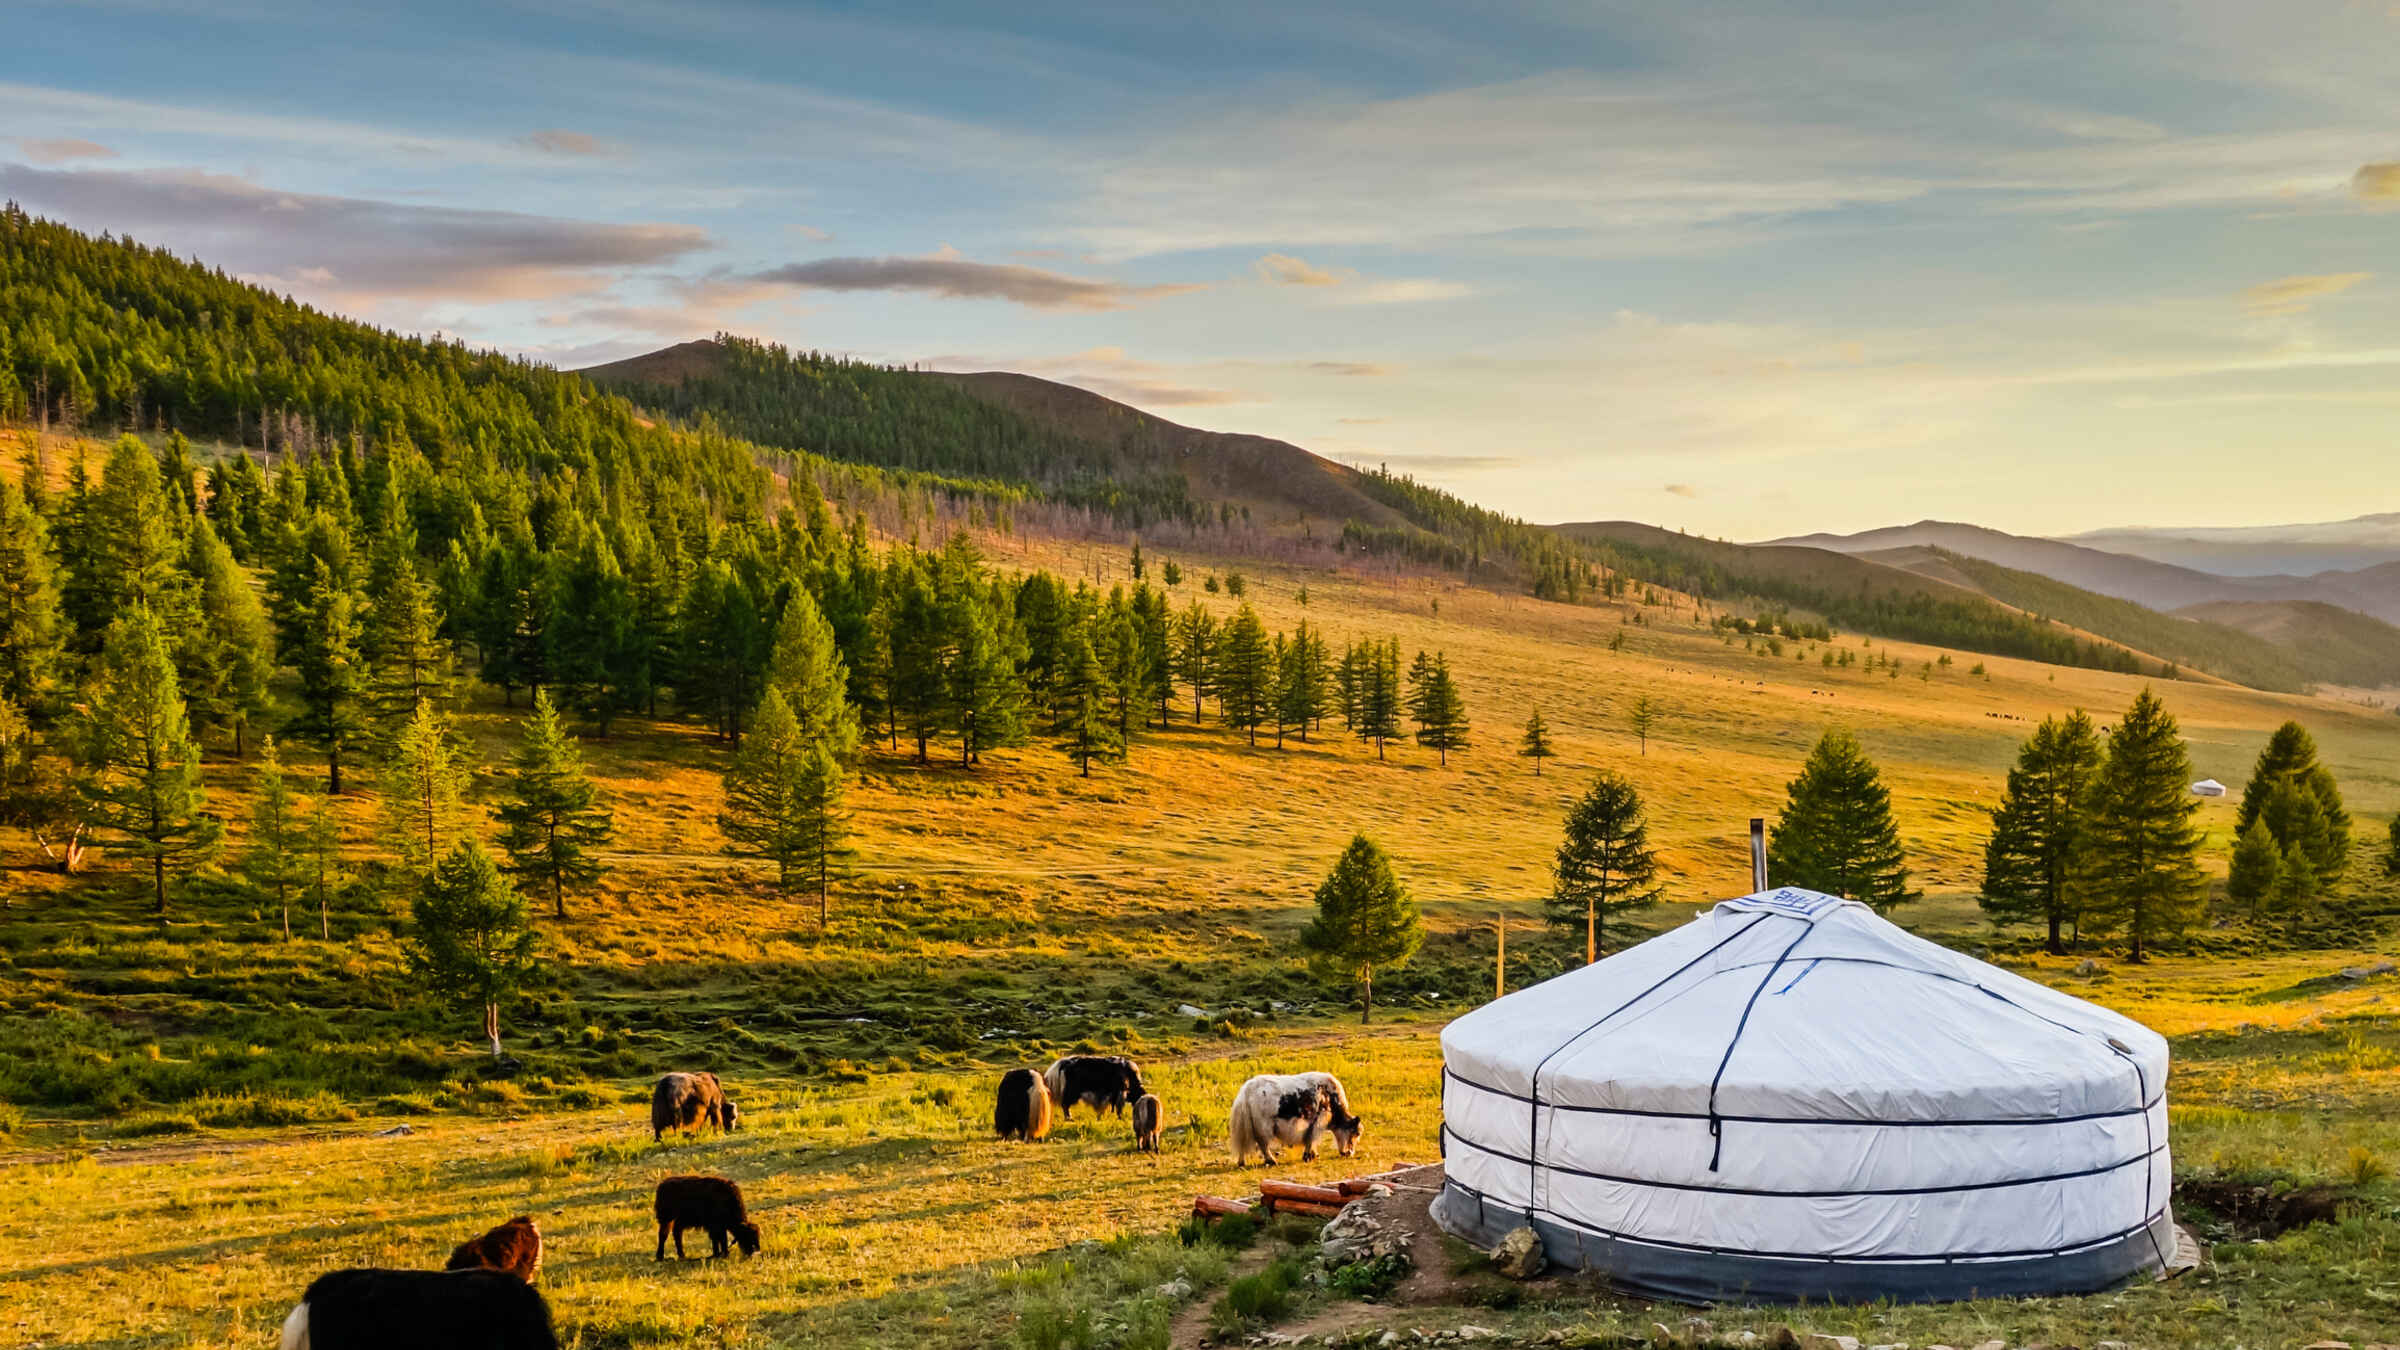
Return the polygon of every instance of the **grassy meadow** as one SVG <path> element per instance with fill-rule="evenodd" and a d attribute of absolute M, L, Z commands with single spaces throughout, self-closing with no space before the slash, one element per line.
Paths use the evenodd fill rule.
<path fill-rule="evenodd" d="M 1972 904 L 1987 816 L 2018 743 L 2043 716 L 2081 705 L 2110 723 L 2141 680 L 1875 641 L 1899 672 L 1825 669 L 1819 644 L 1785 641 L 1777 658 L 1707 631 L 1689 604 L 1566 607 L 1425 578 L 1185 558 L 1179 605 L 1234 566 L 1266 623 L 1446 651 L 1466 696 L 1476 745 L 1450 762 L 1397 742 L 1383 762 L 1332 724 L 1308 743 L 1246 745 L 1210 720 L 1137 736 L 1130 761 L 1081 777 L 1046 743 L 993 754 L 977 772 L 871 752 L 852 790 L 859 860 L 821 930 L 813 905 L 773 898 L 763 869 L 725 855 L 715 821 L 727 751 L 694 726 L 626 721 L 585 750 L 617 809 L 620 837 L 602 890 L 539 922 L 551 974 L 504 1022 L 517 1073 L 494 1077 L 479 1057 L 474 1014 L 423 1006 L 399 957 L 400 902 L 362 893 L 293 926 L 222 887 L 197 886 L 163 927 L 109 865 L 70 884 L 9 833 L 0 881 L 0 1198 L 21 1220 L 0 1258 L 0 1339 L 31 1346 L 261 1346 L 311 1274 L 340 1264 L 435 1264 L 456 1240 L 520 1211 L 537 1214 L 552 1245 L 542 1281 L 569 1337 L 582 1346 L 1159 1345 L 1191 1343 L 1218 1286 L 1264 1257 L 1174 1240 L 1191 1194 L 1245 1190 L 1222 1158 L 1224 1101 L 1249 1072 L 1324 1066 L 1341 1073 L 1370 1124 L 1360 1159 L 1292 1168 L 1299 1178 L 1344 1175 L 1434 1157 L 1439 1024 L 1492 992 L 1494 924 L 1508 919 L 1511 984 L 1554 973 L 1581 944 L 1534 933 L 1562 811 L 1594 767 L 1624 770 L 1643 788 L 1674 901 L 1642 921 L 1652 931 L 1748 887 L 1747 818 L 1772 814 L 1818 733 L 1847 725 L 1881 764 L 1925 899 L 1898 919 L 2138 1017 L 2176 1040 L 2177 1166 L 2192 1175 L 2348 1186 L 2348 1217 L 2255 1246 L 2230 1231 L 2211 1265 L 2186 1281 L 2077 1301 L 1791 1314 L 1794 1325 L 1896 1341 L 2298 1345 L 2322 1337 L 2400 1340 L 2400 1201 L 2378 1169 L 2400 1160 L 2400 980 L 2310 984 L 2374 951 L 2265 951 L 2233 929 L 2137 969 L 2101 950 L 2096 970 L 1994 939 Z M 2295 716 L 2311 727 L 2354 812 L 2362 878 L 2400 801 L 2400 716 L 2360 704 L 2181 681 L 2160 688 L 2190 741 L 2196 773 L 2239 786 L 2271 729 Z M 1312 980 L 1294 951 L 1312 889 L 1352 831 L 1389 848 L 1432 929 L 1419 962 L 1378 981 L 1376 1027 L 1360 1030 L 1350 993 Z M 1080 1046 L 1141 1056 L 1169 1108 L 1166 1152 L 1131 1154 L 1122 1124 L 1078 1122 L 1037 1146 L 986 1139 L 995 1071 Z M 652 1266 L 646 1193 L 658 1175 L 712 1168 L 742 1179 L 768 1235 L 756 1261 Z M 1601 1344 L 1684 1314 L 1621 1306 L 1576 1286 L 1541 1285 L 1454 1312 L 1394 1310 L 1381 1325 L 1566 1330 Z M 754 1127 L 729 1139 L 652 1146 L 645 1125 L 648 1081 L 679 1066 L 723 1071 Z M 1107 583 L 1129 579 L 1120 550 L 993 538 L 993 555 Z M 487 766 L 504 760 L 518 714 L 484 691 L 460 717 Z M 218 758 L 208 784 L 239 845 L 249 766 Z M 1561 749 L 1539 777 L 1514 749 L 1537 706 Z M 2236 804 L 2229 797 L 2202 808 L 2220 876 Z M 1772 1327 L 1786 1314 L 1710 1313 L 1717 1331 Z M 1626 712 L 1643 695 L 1660 710 L 1644 753 Z M 364 839 L 375 811 L 363 794 L 342 806 Z M 1310 1291 L 1288 1320 L 1336 1317 Z M 296 751 L 286 761 L 313 794 L 318 766 Z"/>

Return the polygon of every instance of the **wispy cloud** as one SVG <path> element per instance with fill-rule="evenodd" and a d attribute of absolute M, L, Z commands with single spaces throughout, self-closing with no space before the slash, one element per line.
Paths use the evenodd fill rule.
<path fill-rule="evenodd" d="M 2258 315 L 2287 315 L 2303 312 L 2315 301 L 2343 293 L 2372 276 L 2369 272 L 2346 272 L 2342 273 L 2293 275 L 2253 285 L 2242 292 L 2242 303 L 2250 313 Z"/>
<path fill-rule="evenodd" d="M 835 291 L 910 291 L 948 299 L 1001 300 L 1037 309 L 1092 311 L 1121 310 L 1139 302 L 1203 289 L 1191 284 L 1137 285 L 1118 281 L 1084 278 L 1018 264 L 992 264 L 938 255 L 923 257 L 841 257 L 791 264 L 751 274 L 753 280 L 799 288 Z"/>
<path fill-rule="evenodd" d="M 616 153 L 615 147 L 600 139 L 586 133 L 562 129 L 550 128 L 535 131 L 525 138 L 525 145 L 547 154 L 574 157 L 602 157 Z"/>
<path fill-rule="evenodd" d="M 29 162 L 46 166 L 91 159 L 114 159 L 119 153 L 111 147 L 89 140 L 77 138 L 21 139 L 14 143 Z"/>
<path fill-rule="evenodd" d="M 1259 259 L 1254 266 L 1254 272 L 1261 279 L 1277 285 L 1320 286 L 1337 286 L 1345 279 L 1342 275 L 1316 266 L 1298 257 L 1280 253 L 1271 253 Z"/>
<path fill-rule="evenodd" d="M 1390 373 L 1390 367 L 1382 363 L 1354 361 L 1318 360 L 1306 363 L 1306 369 L 1314 372 L 1345 377 L 1379 377 Z"/>
<path fill-rule="evenodd" d="M 178 171 L 48 170 L 0 163 L 0 195 L 83 228 L 113 230 L 197 254 L 269 285 L 343 303 L 366 305 L 392 297 L 485 301 L 532 299 L 598 289 L 627 269 L 666 264 L 711 246 L 704 230 L 679 224 L 612 224 L 513 213 L 284 192 L 225 175 Z"/>
<path fill-rule="evenodd" d="M 1332 297 L 1338 303 L 1352 305 L 1414 304 L 1460 299 L 1475 294 L 1474 289 L 1466 284 L 1427 278 L 1401 278 L 1367 282 L 1345 287 Z"/>
<path fill-rule="evenodd" d="M 1696 486 L 1686 483 L 1668 483 L 1663 486 L 1662 491 L 1666 494 L 1686 499 L 1697 499 L 1701 494 Z"/>

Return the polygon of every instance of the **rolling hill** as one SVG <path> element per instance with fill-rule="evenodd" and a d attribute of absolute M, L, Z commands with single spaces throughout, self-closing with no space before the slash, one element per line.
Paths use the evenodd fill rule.
<path fill-rule="evenodd" d="M 1014 486 L 1153 536 L 1162 528 L 1245 529 L 1249 548 L 1271 548 L 1294 541 L 1352 552 L 1398 555 L 1489 582 L 1514 582 L 1546 598 L 1575 599 L 1597 579 L 1592 563 L 1552 533 L 1394 474 L 1355 470 L 1276 438 L 1189 428 L 1079 388 L 1010 372 L 946 373 L 872 365 L 722 334 L 578 372 L 586 379 L 668 419 L 720 427 L 765 447 L 820 454 L 841 461 Z"/>
<path fill-rule="evenodd" d="M 2381 688 L 2400 682 L 2400 628 L 2347 608 L 2308 601 L 2261 602 L 2223 601 L 2194 606 L 2178 611 L 2178 616 L 2243 631 L 2285 649 L 2329 683 Z"/>
<path fill-rule="evenodd" d="M 2329 571 L 2355 571 L 2400 561 L 2400 512 L 2388 512 L 2329 522 L 2241 527 L 2117 528 L 2067 536 L 2069 542 L 2228 576 L 2312 575 Z"/>
<path fill-rule="evenodd" d="M 2340 606 L 2389 623 L 2400 623 L 2400 562 L 2386 561 L 2355 570 L 2328 570 L 2307 574 L 2222 574 L 2091 545 L 2099 536 L 2081 536 L 2083 542 L 2022 536 L 1963 523 L 1930 520 L 1850 534 L 1813 534 L 1770 541 L 1872 557 L 1894 549 L 1930 548 L 2048 577 L 2088 591 L 2133 602 L 2164 613 L 2221 601 L 2257 604 L 2284 602 Z M 2374 556 L 2354 550 L 2342 557 Z"/>

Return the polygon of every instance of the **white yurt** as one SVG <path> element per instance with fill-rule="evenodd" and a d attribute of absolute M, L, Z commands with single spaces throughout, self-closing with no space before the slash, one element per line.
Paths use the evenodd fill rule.
<path fill-rule="evenodd" d="M 2094 1291 L 2165 1263 L 2173 1252 L 2163 1038 L 2129 1019 L 1911 935 L 1857 903 L 1789 887 L 1718 904 L 1682 927 L 1599 962 L 1499 999 L 1450 1023 L 1443 1033 L 1445 1186 L 1433 1210 L 1443 1228 L 1483 1247 L 1530 1223 L 1554 1264 L 1596 1270 L 1627 1291 L 1683 1301 L 1924 1300 Z"/>

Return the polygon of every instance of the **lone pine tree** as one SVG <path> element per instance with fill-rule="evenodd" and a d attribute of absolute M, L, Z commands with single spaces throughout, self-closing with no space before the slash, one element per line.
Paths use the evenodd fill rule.
<path fill-rule="evenodd" d="M 1362 1023 L 1371 1020 L 1373 981 L 1377 967 L 1388 970 L 1405 964 L 1421 947 L 1425 934 L 1417 906 L 1395 876 L 1388 854 L 1361 833 L 1351 841 L 1315 894 L 1318 912 L 1302 932 L 1301 944 L 1321 978 L 1352 980 L 1362 996 Z"/>
<path fill-rule="evenodd" d="M 1872 762 L 1851 732 L 1837 728 L 1824 733 L 1798 778 L 1789 783 L 1787 803 L 1768 840 L 1770 877 L 1775 885 L 1802 887 L 1862 901 L 1881 913 L 1920 897 L 1921 892 L 1910 890 L 1904 852 L 1890 810 L 1889 794 Z"/>
<path fill-rule="evenodd" d="M 1448 753 L 1469 748 L 1469 726 L 1464 702 L 1447 664 L 1446 653 L 1437 653 L 1429 660 L 1421 651 L 1411 672 L 1410 715 L 1418 724 L 1416 738 L 1421 747 L 1436 749 L 1445 767 Z"/>
<path fill-rule="evenodd" d="M 1544 759 L 1555 756 L 1555 748 L 1550 738 L 1547 724 L 1538 708 L 1529 715 L 1518 755 L 1532 759 L 1537 777 L 1542 776 L 1542 763 Z"/>
<path fill-rule="evenodd" d="M 483 1032 L 495 1060 L 501 1056 L 501 1013 L 536 968 L 536 940 L 525 901 L 477 840 L 470 837 L 457 843 L 422 880 L 412 903 L 411 965 L 433 993 L 481 1010 Z"/>
<path fill-rule="evenodd" d="M 2237 821 L 2237 835 L 2264 815 L 2279 844 L 2288 849 L 2297 843 L 2310 855 L 2312 873 L 2328 888 L 2346 872 L 2351 844 L 2352 822 L 2333 774 L 2321 763 L 2313 737 L 2298 722 L 2286 721 L 2271 735 L 2245 788 Z"/>
<path fill-rule="evenodd" d="M 241 876 L 257 899 L 278 907 L 283 938 L 292 937 L 291 914 L 293 901 L 306 887 L 311 870 L 304 839 L 306 827 L 299 802 L 285 781 L 274 738 L 265 738 L 256 772 L 250 832 L 240 864 Z"/>
<path fill-rule="evenodd" d="M 1637 787 L 1622 775 L 1603 770 L 1567 814 L 1563 837 L 1554 861 L 1554 889 L 1545 906 L 1546 918 L 1555 926 L 1584 928 L 1587 964 L 1595 961 L 1603 948 L 1607 919 L 1657 903 L 1664 890 L 1657 885 L 1657 861 L 1647 839 L 1644 810 Z"/>
<path fill-rule="evenodd" d="M 752 730 L 725 776 L 725 803 L 719 822 L 734 851 L 775 863 L 778 891 L 789 897 L 814 880 L 822 924 L 828 916 L 830 879 L 836 863 L 847 851 L 842 778 L 829 750 L 804 735 L 778 689 L 768 688 L 753 719 Z"/>
<path fill-rule="evenodd" d="M 2064 952 L 2064 930 L 2075 921 L 2071 882 L 2088 790 L 2102 760 L 2100 738 L 2091 718 L 2079 709 L 2062 718 L 2047 718 L 2022 746 L 1999 806 L 1994 810 L 1979 903 L 1996 924 L 2035 923 L 2047 926 L 2046 950 Z"/>
<path fill-rule="evenodd" d="M 521 744 L 512 756 L 505 798 L 492 812 L 503 827 L 499 844 L 510 860 L 510 870 L 553 901 L 554 917 L 565 918 L 564 897 L 569 890 L 589 887 L 609 870 L 596 854 L 614 840 L 613 816 L 587 772 L 579 749 L 559 718 L 547 691 L 536 691 L 531 712 L 523 724 Z"/>
<path fill-rule="evenodd" d="M 2198 865 L 2201 834 L 2191 821 L 2200 804 L 2188 794 L 2190 762 L 2176 722 L 2153 692 L 2145 688 L 2109 737 L 2104 761 L 2092 784 L 2085 811 L 2084 846 L 2078 850 L 2075 883 L 2076 900 L 2089 923 L 2128 936 L 2130 959 L 2140 963 L 2155 940 L 2181 932 L 2198 919 L 2206 898 L 2205 878 Z"/>

